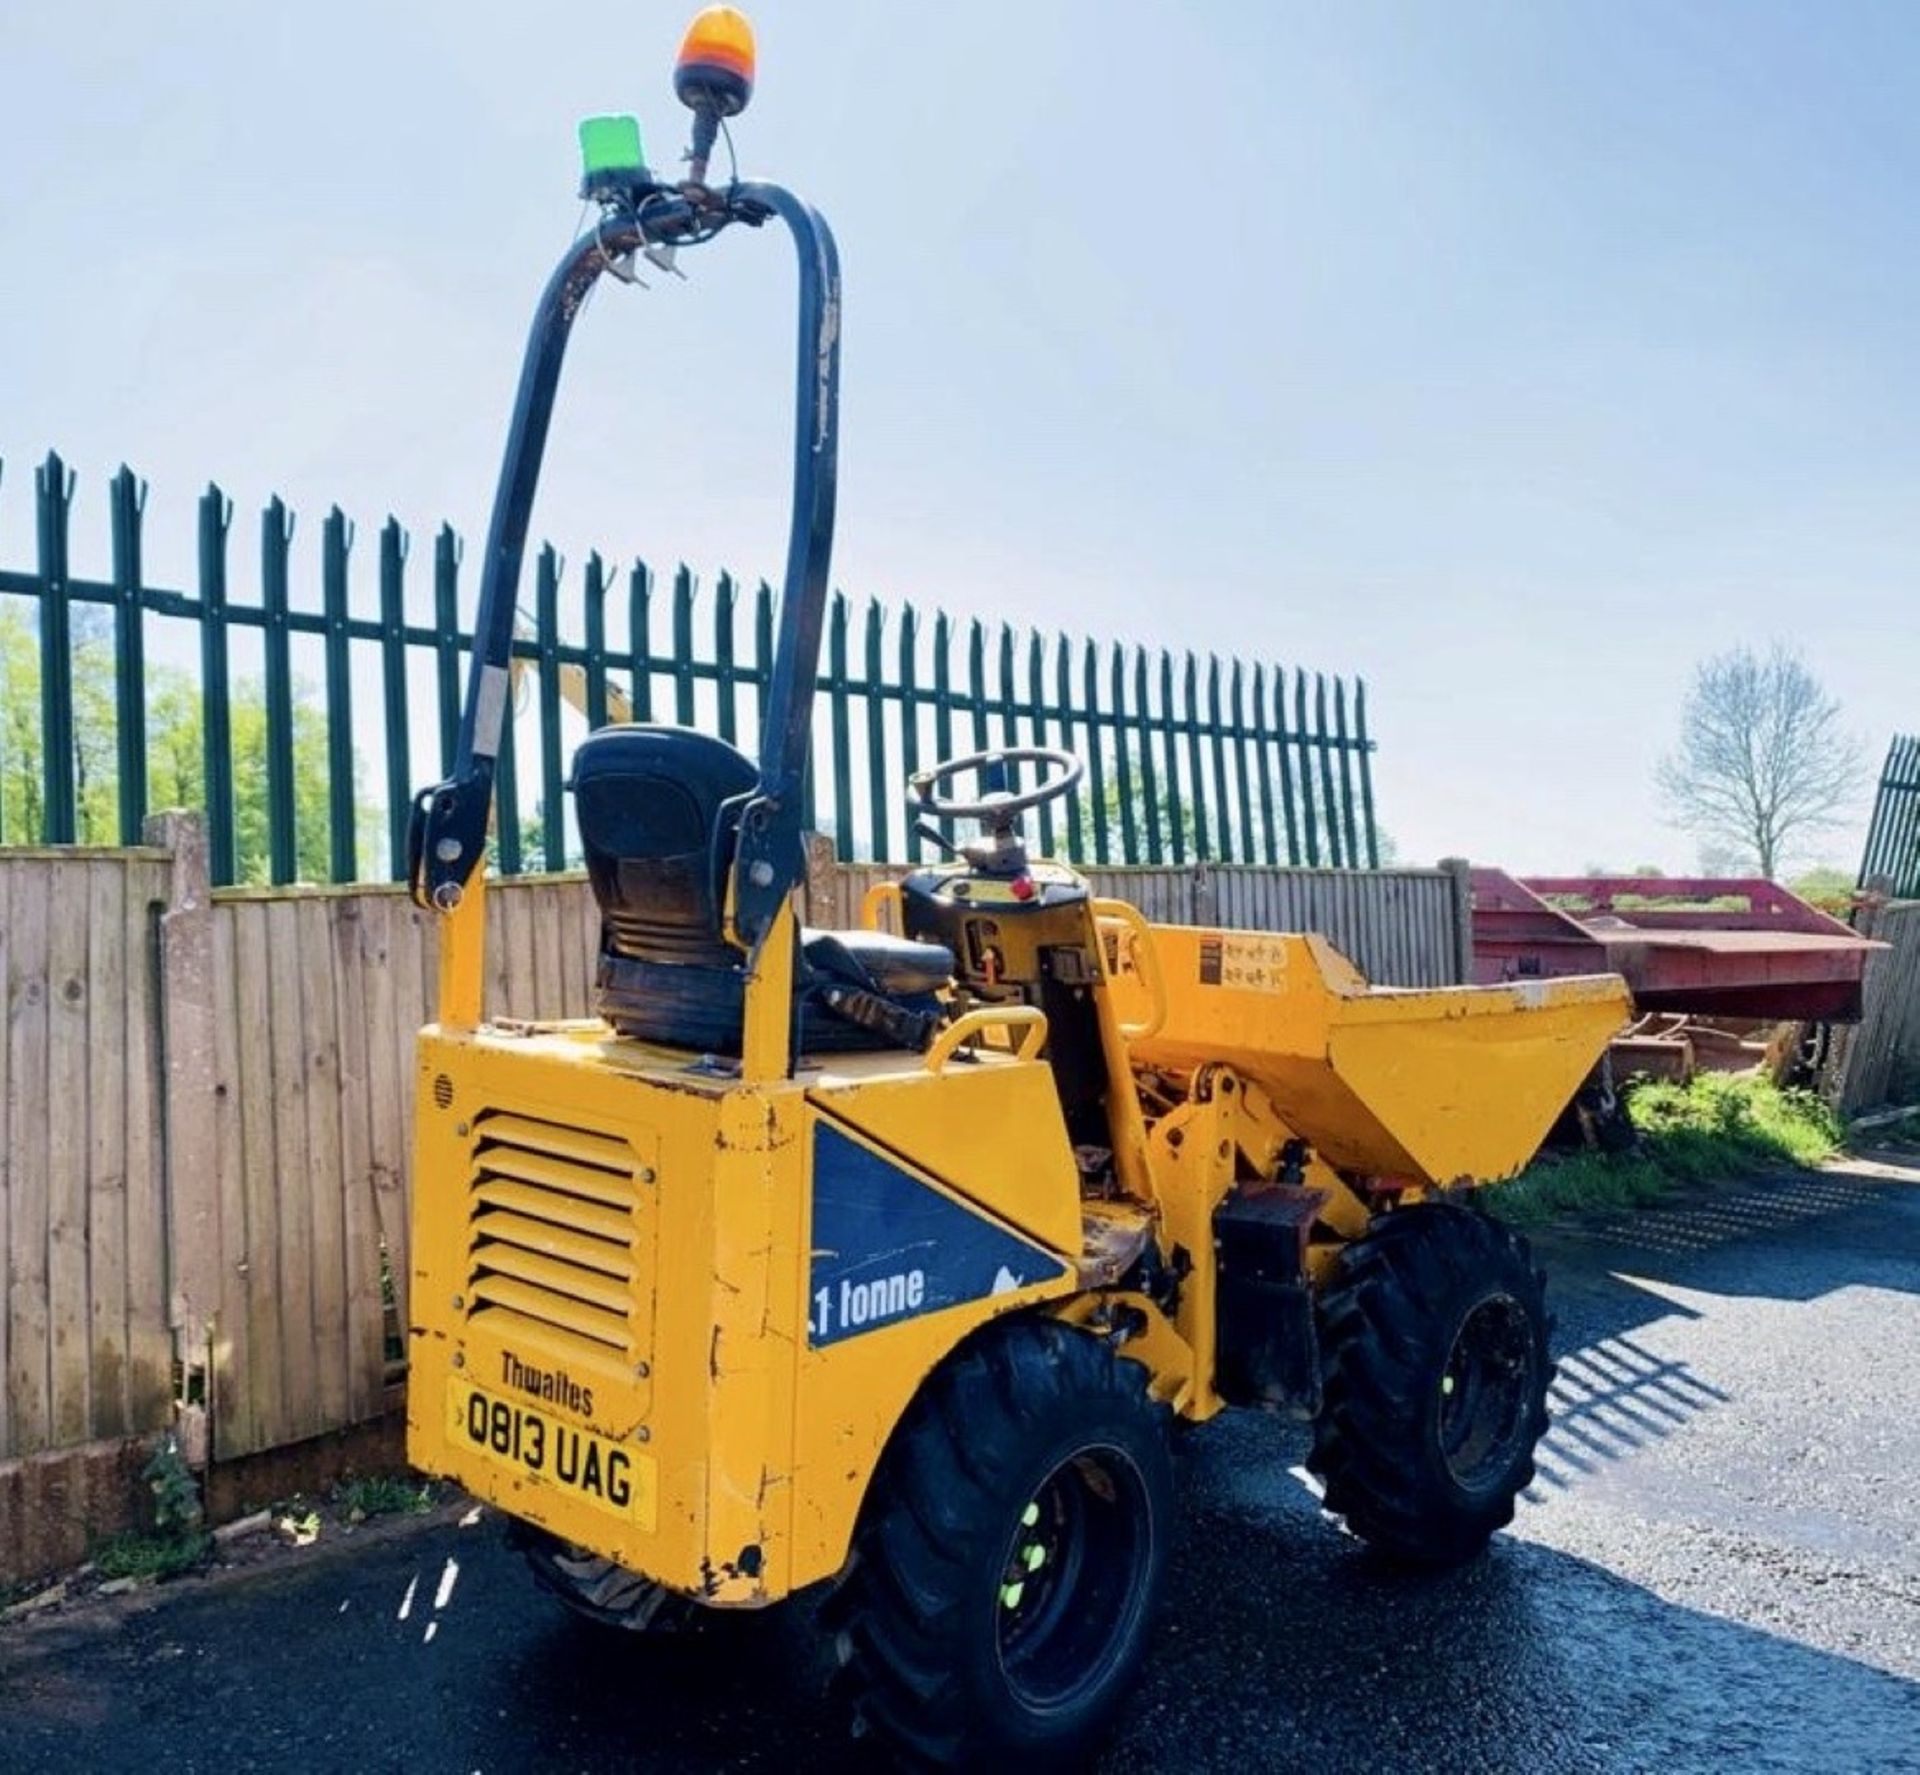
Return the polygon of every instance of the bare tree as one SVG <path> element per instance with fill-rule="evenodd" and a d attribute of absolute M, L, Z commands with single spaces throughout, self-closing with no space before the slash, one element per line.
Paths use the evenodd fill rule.
<path fill-rule="evenodd" d="M 1797 654 L 1777 643 L 1764 657 L 1744 645 L 1700 664 L 1683 711 L 1679 746 L 1658 765 L 1657 780 L 1673 823 L 1692 832 L 1706 848 L 1729 850 L 1774 878 L 1798 839 L 1838 824 L 1858 778 L 1859 746 L 1841 725 L 1841 710 Z"/>

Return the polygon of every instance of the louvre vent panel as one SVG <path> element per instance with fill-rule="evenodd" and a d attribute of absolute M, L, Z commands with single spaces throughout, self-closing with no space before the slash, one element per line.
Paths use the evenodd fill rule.
<path fill-rule="evenodd" d="M 630 1208 L 632 1200 L 631 1177 L 553 1157 L 490 1143 L 480 1154 L 479 1168 L 490 1175 L 623 1209 Z"/>
<path fill-rule="evenodd" d="M 576 1347 L 584 1355 L 636 1355 L 631 1295 L 636 1272 L 634 1155 L 627 1143 L 599 1134 L 502 1112 L 479 1116 L 468 1192 L 469 1258 L 467 1315 L 471 1322 L 493 1315 L 538 1323 L 561 1348 Z"/>
<path fill-rule="evenodd" d="M 489 1241 L 475 1245 L 475 1267 L 536 1285 L 550 1293 L 587 1304 L 624 1320 L 628 1291 L 611 1280 L 565 1262 L 502 1241 Z"/>
<path fill-rule="evenodd" d="M 622 1314 L 606 1312 L 571 1297 L 497 1272 L 480 1275 L 471 1285 L 475 1309 L 482 1312 L 488 1303 L 508 1307 L 523 1315 L 617 1351 L 625 1351 L 630 1341 L 626 1319 Z"/>
<path fill-rule="evenodd" d="M 476 1181 L 473 1195 L 475 1203 L 486 1208 L 502 1208 L 562 1228 L 617 1244 L 625 1244 L 630 1234 L 629 1216 L 620 1210 L 583 1197 L 503 1179 L 482 1172 Z"/>
<path fill-rule="evenodd" d="M 629 1248 L 623 1243 L 569 1229 L 557 1223 L 502 1210 L 477 1212 L 472 1221 L 476 1250 L 483 1242 L 511 1245 L 613 1278 L 623 1284 L 631 1282 L 634 1268 Z"/>

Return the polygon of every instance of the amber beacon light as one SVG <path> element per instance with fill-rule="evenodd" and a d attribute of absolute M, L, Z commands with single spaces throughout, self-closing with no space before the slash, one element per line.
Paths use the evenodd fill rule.
<path fill-rule="evenodd" d="M 755 43 L 752 25 L 743 13 L 730 6 L 714 6 L 701 11 L 689 25 L 676 59 L 674 82 L 676 96 L 696 114 L 690 156 L 690 178 L 699 185 L 705 183 L 707 163 L 721 121 L 743 112 L 752 95 L 755 71 Z"/>

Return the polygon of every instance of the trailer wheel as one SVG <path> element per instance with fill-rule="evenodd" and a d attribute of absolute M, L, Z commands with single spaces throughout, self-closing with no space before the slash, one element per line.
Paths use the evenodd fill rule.
<path fill-rule="evenodd" d="M 849 1572 L 829 1606 L 841 1690 L 854 1708 L 856 1729 L 871 1729 L 903 1757 L 937 1766 L 1061 1767 L 1089 1751 L 1124 1696 L 1142 1654 L 1161 1584 L 1172 1517 L 1166 1411 L 1147 1397 L 1144 1371 L 1090 1335 L 1050 1321 L 1032 1320 L 964 1348 L 928 1382 L 895 1435 L 864 1509 Z"/>
<path fill-rule="evenodd" d="M 1324 1481 L 1324 1507 L 1364 1540 L 1390 1556 L 1413 1563 L 1445 1565 L 1469 1558 L 1513 1518 L 1516 1495 L 1534 1480 L 1534 1449 L 1547 1427 L 1546 1392 L 1552 1377 L 1544 1279 L 1523 1237 L 1478 1210 L 1451 1204 L 1423 1204 L 1389 1213 L 1341 1254 L 1319 1308 L 1324 1393 L 1308 1465 Z"/>
<path fill-rule="evenodd" d="M 632 1632 L 677 1632 L 695 1623 L 700 1605 L 611 1561 L 529 1525 L 517 1525 L 516 1540 L 536 1581 L 579 1617 L 603 1628 Z"/>

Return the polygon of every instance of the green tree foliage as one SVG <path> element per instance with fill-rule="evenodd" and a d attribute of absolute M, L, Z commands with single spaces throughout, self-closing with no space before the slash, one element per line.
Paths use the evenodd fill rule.
<path fill-rule="evenodd" d="M 1852 908 L 1855 884 L 1852 874 L 1838 868 L 1822 864 L 1795 877 L 1789 884 L 1792 892 L 1802 899 L 1832 914 L 1844 917 Z"/>
<path fill-rule="evenodd" d="M 77 837 L 82 844 L 112 845 L 118 841 L 117 680 L 111 617 L 104 611 L 76 605 L 72 627 Z M 0 843 L 38 843 L 44 806 L 44 763 L 40 727 L 40 671 L 37 633 L 23 612 L 0 610 Z M 202 700 L 195 676 L 172 666 L 150 664 L 146 672 L 149 807 L 204 807 Z M 266 714 L 264 689 L 257 679 L 236 680 L 230 700 L 237 880 L 264 885 L 269 873 Z M 325 881 L 329 875 L 327 745 L 325 713 L 312 686 L 295 682 L 293 713 L 293 778 L 298 876 L 305 881 Z M 359 806 L 356 781 L 356 806 L 363 858 L 378 811 Z"/>
<path fill-rule="evenodd" d="M 1153 819 L 1150 823 L 1141 755 L 1130 749 L 1126 758 L 1130 795 L 1123 795 L 1119 758 L 1109 753 L 1103 763 L 1103 802 L 1111 854 L 1136 864 L 1145 864 L 1150 856 L 1151 831 L 1157 830 L 1161 857 L 1167 864 L 1175 861 L 1175 823 L 1164 773 L 1157 768 Z M 1239 849 L 1240 827 L 1238 811 L 1225 812 L 1232 824 L 1224 843 L 1219 825 L 1224 811 L 1214 806 L 1210 779 L 1203 795 L 1208 838 L 1204 848 L 1197 843 L 1194 799 L 1183 755 L 1179 783 L 1180 826 L 1186 862 L 1215 862 Z M 1345 830 L 1335 835 L 1332 812 L 1321 805 L 1316 783 L 1314 825 L 1321 865 L 1329 864 L 1339 848 L 1344 859 Z M 1086 844 L 1092 845 L 1092 787 L 1084 785 L 1079 794 Z M 1398 860 L 1397 846 L 1389 834 L 1375 832 L 1381 865 L 1390 866 Z M 1278 788 L 1274 792 L 1274 812 L 1281 863 L 1285 864 L 1285 830 Z M 1301 863 L 1306 862 L 1306 812 L 1303 804 L 1296 809 L 1296 828 L 1302 848 Z M 1126 859 L 1125 811 L 1130 801 L 1133 816 L 1134 854 Z M 1356 815 L 1356 832 L 1365 855 L 1364 822 Z M 1256 807 L 1254 822 L 1257 843 L 1262 829 Z"/>
<path fill-rule="evenodd" d="M 1173 860 L 1173 822 L 1163 786 L 1157 787 L 1153 822 L 1149 821 L 1140 755 L 1130 751 L 1126 757 L 1131 794 L 1123 797 L 1119 759 L 1111 754 L 1104 760 L 1102 805 L 1112 854 L 1123 861 L 1144 864 L 1150 855 L 1150 828 L 1156 830 L 1163 858 Z M 1087 844 L 1091 847 L 1093 830 L 1093 797 L 1090 784 L 1084 784 L 1079 793 Z M 1125 818 L 1129 799 L 1133 821 L 1134 840 L 1132 856 L 1127 855 Z M 1190 813 L 1183 806 L 1182 813 L 1189 856 L 1193 855 Z"/>
<path fill-rule="evenodd" d="M 28 843 L 39 838 L 44 808 L 44 787 L 40 764 L 40 679 L 33 633 L 15 612 L 0 612 L 0 843 Z"/>

